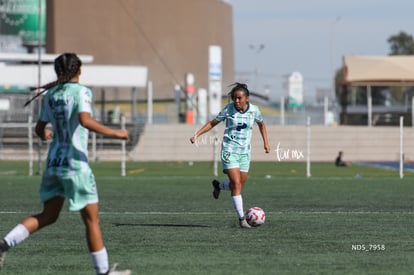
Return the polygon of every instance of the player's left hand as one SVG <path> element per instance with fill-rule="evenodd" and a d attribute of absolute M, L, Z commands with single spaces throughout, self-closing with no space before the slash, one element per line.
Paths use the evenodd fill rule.
<path fill-rule="evenodd" d="M 47 127 L 44 131 L 43 141 L 44 140 L 48 140 L 53 138 L 53 131 L 51 129 L 47 129 Z"/>

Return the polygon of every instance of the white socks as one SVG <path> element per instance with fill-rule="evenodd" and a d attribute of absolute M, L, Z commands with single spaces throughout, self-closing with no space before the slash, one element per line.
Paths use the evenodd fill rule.
<path fill-rule="evenodd" d="M 236 196 L 232 196 L 231 198 L 233 206 L 236 212 L 239 219 L 243 218 L 244 217 L 243 202 L 242 195 L 238 195 Z M 220 182 L 219 187 L 222 190 L 226 190 L 230 191 L 230 180 L 226 180 L 222 182 Z"/>
<path fill-rule="evenodd" d="M 10 247 L 14 247 L 28 238 L 30 234 L 26 227 L 24 225 L 20 224 L 18 224 L 6 235 L 4 239 L 9 246 Z"/>
<path fill-rule="evenodd" d="M 220 182 L 219 186 L 221 190 L 225 190 L 230 191 L 230 180 L 226 180 L 222 182 Z"/>
<path fill-rule="evenodd" d="M 4 239 L 9 247 L 14 247 L 22 242 L 29 237 L 30 233 L 24 225 L 18 224 L 6 235 Z M 108 256 L 105 246 L 102 250 L 90 253 L 92 259 L 93 265 L 98 275 L 99 274 L 103 274 L 109 271 L 109 265 Z"/>
<path fill-rule="evenodd" d="M 92 252 L 90 254 L 92 258 L 92 262 L 97 274 L 104 274 L 109 271 L 109 265 L 108 254 L 106 249 L 104 246 L 104 248 L 98 251 Z"/>
<path fill-rule="evenodd" d="M 242 196 L 240 195 L 236 195 L 238 196 L 233 196 L 231 197 L 233 205 L 233 206 L 236 212 L 239 219 L 243 218 L 244 217 L 243 204 Z"/>

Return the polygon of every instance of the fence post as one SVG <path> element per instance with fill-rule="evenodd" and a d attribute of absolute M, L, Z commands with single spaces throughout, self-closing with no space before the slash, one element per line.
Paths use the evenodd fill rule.
<path fill-rule="evenodd" d="M 126 176 L 126 142 L 123 138 L 123 140 L 121 140 L 121 159 L 121 176 Z M 123 114 L 121 117 L 121 128 L 123 129 L 127 128 L 125 126 L 125 117 Z"/>
<path fill-rule="evenodd" d="M 29 114 L 28 119 L 28 136 L 29 154 L 29 176 L 32 176 L 33 174 L 33 161 L 34 163 L 33 156 L 33 140 L 32 127 L 32 123 L 33 119 L 32 114 Z"/>
<path fill-rule="evenodd" d="M 309 179 L 311 176 L 311 171 L 310 167 L 311 165 L 310 161 L 311 151 L 311 119 L 308 115 L 307 120 L 307 155 L 306 170 L 306 174 Z"/>
<path fill-rule="evenodd" d="M 400 178 L 402 179 L 404 176 L 403 172 L 404 158 L 403 138 L 403 126 L 404 117 L 402 116 L 400 116 L 400 159 L 399 170 Z"/>

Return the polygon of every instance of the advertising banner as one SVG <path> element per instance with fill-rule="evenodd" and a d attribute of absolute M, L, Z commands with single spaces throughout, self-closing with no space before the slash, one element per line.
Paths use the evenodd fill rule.
<path fill-rule="evenodd" d="M 0 52 L 26 52 L 40 45 L 44 46 L 46 39 L 46 0 L 0 0 Z"/>
<path fill-rule="evenodd" d="M 288 85 L 289 92 L 288 107 L 294 109 L 302 108 L 304 103 L 303 80 L 303 79 L 302 75 L 298 72 L 294 72 L 290 75 Z"/>
<path fill-rule="evenodd" d="M 222 50 L 220 46 L 210 46 L 209 49 L 209 107 L 210 105 L 209 112 L 211 116 L 217 115 L 221 111 L 222 89 Z"/>

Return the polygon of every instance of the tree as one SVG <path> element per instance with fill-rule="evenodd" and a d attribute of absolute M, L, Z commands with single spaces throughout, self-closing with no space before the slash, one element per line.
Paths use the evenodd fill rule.
<path fill-rule="evenodd" d="M 402 31 L 397 35 L 390 36 L 388 40 L 390 45 L 391 49 L 390 55 L 414 55 L 414 41 L 413 36 L 406 33 Z M 404 103 L 406 97 L 410 94 L 412 95 L 414 92 L 414 87 L 401 88 L 403 87 L 392 87 L 390 90 L 392 97 L 397 101 Z"/>
<path fill-rule="evenodd" d="M 393 35 L 388 38 L 388 43 L 390 44 L 390 48 L 391 50 L 390 55 L 414 55 L 414 41 L 413 36 L 406 33 L 402 31 L 400 31 L 400 33 L 396 35 Z"/>

